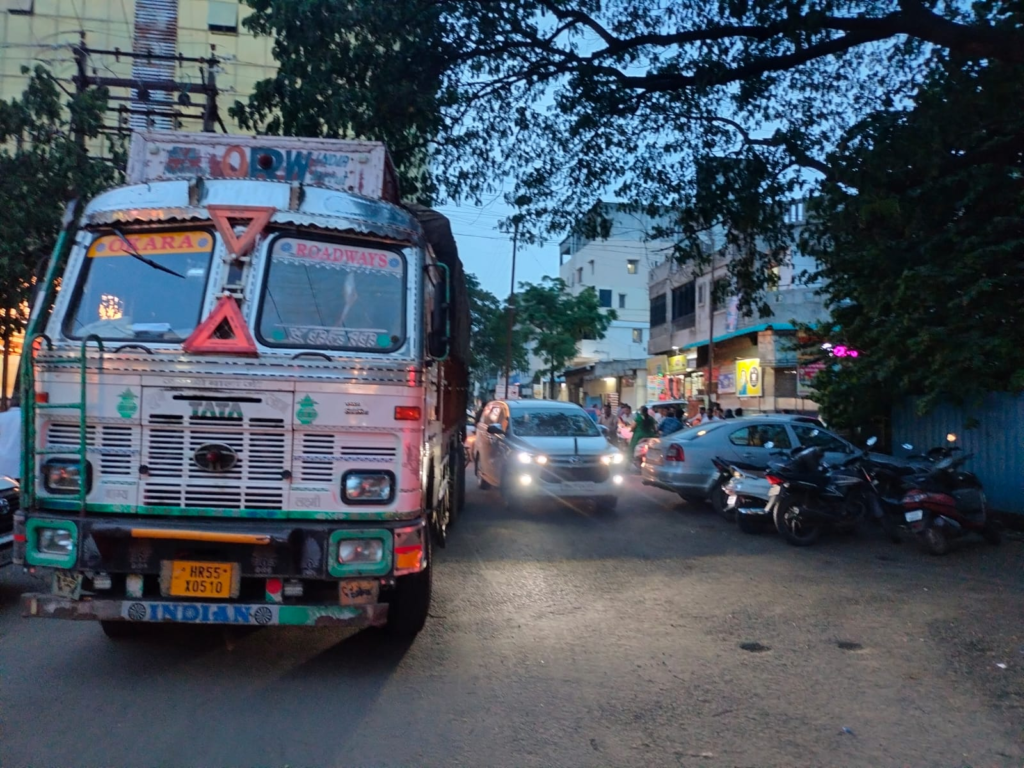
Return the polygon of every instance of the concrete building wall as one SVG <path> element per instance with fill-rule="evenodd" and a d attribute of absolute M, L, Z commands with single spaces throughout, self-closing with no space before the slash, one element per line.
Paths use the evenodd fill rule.
<path fill-rule="evenodd" d="M 19 68 L 42 63 L 69 85 L 75 69 L 71 46 L 79 43 L 79 32 L 84 29 L 88 48 L 130 51 L 138 33 L 135 28 L 136 6 L 152 0 L 0 0 L 0 98 L 7 100 L 20 96 L 27 81 Z M 273 75 L 277 67 L 271 53 L 273 39 L 255 38 L 244 29 L 241 21 L 251 13 L 251 9 L 235 0 L 177 0 L 177 52 L 190 57 L 209 57 L 212 45 L 222 62 L 217 77 L 220 113 L 230 131 L 238 131 L 226 111 L 237 100 L 244 100 L 252 93 L 256 83 Z M 114 56 L 94 56 L 90 61 L 98 76 L 132 77 L 132 60 L 124 57 L 117 61 Z M 176 79 L 200 83 L 198 65 L 188 64 L 175 68 Z M 181 125 L 182 130 L 200 130 L 200 121 L 188 120 Z M 174 6 L 174 0 L 153 1 L 155 7 Z"/>

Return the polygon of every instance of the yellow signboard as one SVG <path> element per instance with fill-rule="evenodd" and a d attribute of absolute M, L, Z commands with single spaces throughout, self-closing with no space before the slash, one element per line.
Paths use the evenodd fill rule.
<path fill-rule="evenodd" d="M 681 375 L 687 373 L 687 359 L 686 355 L 677 355 L 668 357 L 667 364 L 667 373 L 670 375 Z"/>
<path fill-rule="evenodd" d="M 736 393 L 738 397 L 762 397 L 762 373 L 759 359 L 736 360 Z"/>
<path fill-rule="evenodd" d="M 163 232 L 148 234 L 132 234 L 123 239 L 116 235 L 108 235 L 97 238 L 91 245 L 88 254 L 89 258 L 109 256 L 125 256 L 133 252 L 143 255 L 184 254 L 205 254 L 211 252 L 213 245 L 213 237 L 204 230 L 177 232 Z"/>

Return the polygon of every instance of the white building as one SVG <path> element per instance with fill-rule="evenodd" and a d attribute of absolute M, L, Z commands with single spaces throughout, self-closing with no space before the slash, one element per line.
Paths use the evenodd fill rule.
<path fill-rule="evenodd" d="M 599 361 L 626 360 L 646 357 L 650 330 L 648 278 L 651 269 L 665 260 L 670 252 L 671 242 L 650 240 L 650 234 L 658 222 L 642 214 L 627 213 L 616 203 L 598 203 L 594 210 L 611 222 L 607 239 L 589 239 L 579 234 L 570 235 L 561 242 L 559 250 L 560 275 L 574 295 L 591 288 L 597 292 L 602 307 L 616 312 L 618 318 L 612 322 L 603 339 L 582 341 L 571 366 L 580 366 Z"/>

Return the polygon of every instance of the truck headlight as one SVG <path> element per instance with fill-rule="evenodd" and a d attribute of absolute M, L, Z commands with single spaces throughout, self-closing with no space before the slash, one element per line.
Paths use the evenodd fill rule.
<path fill-rule="evenodd" d="M 338 542 L 338 562 L 342 564 L 369 563 L 380 563 L 383 558 L 383 541 L 379 539 L 345 539 Z"/>
<path fill-rule="evenodd" d="M 79 493 L 82 487 L 81 468 L 79 461 L 75 459 L 49 459 L 43 466 L 42 470 L 44 487 L 49 493 L 71 495 Z M 86 462 L 86 472 L 85 485 L 88 493 L 91 485 L 92 468 L 90 463 Z"/>
<path fill-rule="evenodd" d="M 394 475 L 387 471 L 349 471 L 342 477 L 342 494 L 345 502 L 351 504 L 371 504 L 388 503 L 393 499 L 394 491 Z"/>
<path fill-rule="evenodd" d="M 64 556 L 72 552 L 74 544 L 74 539 L 71 531 L 61 528 L 38 528 L 37 534 L 36 550 L 43 554 Z"/>

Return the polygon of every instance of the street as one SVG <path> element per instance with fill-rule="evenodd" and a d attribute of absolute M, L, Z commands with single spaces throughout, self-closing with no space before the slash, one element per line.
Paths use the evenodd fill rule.
<path fill-rule="evenodd" d="M 11 567 L 0 573 L 0 708 L 3 724 L 0 764 L 4 766 L 266 766 L 271 767 L 442 766 L 1020 766 L 1024 755 L 1024 595 L 1020 539 L 1008 538 L 999 550 L 969 540 L 944 558 L 930 558 L 909 542 L 895 547 L 869 526 L 854 536 L 831 536 L 809 549 L 790 548 L 777 535 L 747 536 L 704 509 L 630 479 L 617 513 L 600 513 L 553 504 L 510 514 L 495 493 L 474 489 L 447 549 L 435 552 L 434 609 L 427 628 L 411 646 L 380 645 L 378 635 L 330 630 L 263 630 L 232 636 L 174 628 L 137 642 L 113 643 L 92 623 L 21 620 L 16 601 L 36 583 Z"/>

